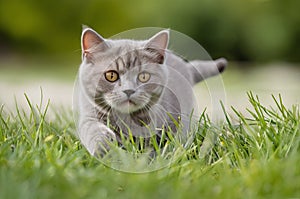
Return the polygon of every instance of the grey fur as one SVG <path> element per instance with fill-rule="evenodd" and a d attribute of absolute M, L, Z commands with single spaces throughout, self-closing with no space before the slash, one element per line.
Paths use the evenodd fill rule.
<path fill-rule="evenodd" d="M 108 40 L 103 38 L 93 30 L 84 26 L 82 34 L 82 63 L 79 70 L 78 83 L 79 90 L 76 99 L 79 113 L 78 130 L 78 135 L 82 143 L 92 155 L 97 156 L 105 153 L 105 150 L 109 150 L 109 141 L 116 140 L 121 143 L 120 134 L 120 130 L 127 136 L 129 128 L 133 135 L 137 137 L 141 136 L 146 138 L 150 136 L 149 130 L 145 125 L 153 129 L 161 128 L 164 126 L 170 126 L 175 132 L 176 128 L 168 114 L 171 114 L 174 119 L 181 118 L 184 128 L 183 132 L 187 132 L 189 124 L 189 117 L 196 105 L 193 100 L 193 93 L 192 86 L 206 78 L 216 75 L 223 71 L 227 64 L 224 58 L 213 61 L 204 61 L 196 60 L 189 62 L 185 61 L 171 52 L 167 50 L 169 38 L 169 31 L 165 30 L 158 33 L 148 40 L 143 41 L 127 40 Z M 108 71 L 116 71 L 119 79 L 114 82 L 109 82 L 105 77 L 104 73 Z M 150 79 L 145 84 L 136 79 L 144 70 L 151 75 Z"/>

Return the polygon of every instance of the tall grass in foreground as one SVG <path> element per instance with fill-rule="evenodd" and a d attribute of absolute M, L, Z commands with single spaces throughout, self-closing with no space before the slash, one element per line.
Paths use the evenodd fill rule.
<path fill-rule="evenodd" d="M 176 161 L 164 168 L 150 173 L 138 174 L 123 173 L 109 168 L 90 156 L 73 134 L 75 130 L 71 112 L 66 111 L 57 111 L 52 119 L 47 117 L 48 105 L 33 105 L 27 97 L 30 113 L 25 112 L 16 107 L 16 114 L 5 113 L 3 105 L 0 109 L 0 198 L 6 199 L 13 198 L 142 198 L 300 198 L 300 118 L 299 105 L 295 105 L 289 109 L 285 107 L 280 96 L 276 99 L 273 95 L 274 107 L 268 108 L 262 105 L 257 97 L 249 92 L 248 96 L 251 107 L 248 111 L 252 117 L 247 118 L 237 110 L 232 108 L 236 115 L 232 118 L 224 111 L 226 121 L 220 125 L 214 125 L 204 113 L 201 117 L 198 128 L 190 146 L 180 148 L 181 153 L 177 153 Z M 128 166 L 133 168 L 138 165 L 128 163 Z"/>

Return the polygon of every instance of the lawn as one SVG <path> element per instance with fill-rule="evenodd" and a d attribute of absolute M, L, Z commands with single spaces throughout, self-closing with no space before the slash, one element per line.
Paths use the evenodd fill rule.
<path fill-rule="evenodd" d="M 59 198 L 170 198 L 263 198 L 300 198 L 300 118 L 299 105 L 295 105 L 288 109 L 284 105 L 280 96 L 273 96 L 275 105 L 268 109 L 260 103 L 259 98 L 251 93 L 247 93 L 250 107 L 247 111 L 251 117 L 246 117 L 233 107 L 234 116 L 228 115 L 224 109 L 225 122 L 217 125 L 212 123 L 204 113 L 200 119 L 201 126 L 197 131 L 192 143 L 187 147 L 179 149 L 183 152 L 176 156 L 176 160 L 166 167 L 151 172 L 137 173 L 122 172 L 108 167 L 89 155 L 74 135 L 75 127 L 71 111 L 66 110 L 56 111 L 55 116 L 47 117 L 48 105 L 34 105 L 28 98 L 29 113 L 24 111 L 16 105 L 14 113 L 5 112 L 3 105 L 0 109 L 0 199 Z M 208 137 L 214 137 L 212 144 L 206 147 L 207 152 L 203 153 Z M 137 165 L 128 163 L 133 170 Z"/>

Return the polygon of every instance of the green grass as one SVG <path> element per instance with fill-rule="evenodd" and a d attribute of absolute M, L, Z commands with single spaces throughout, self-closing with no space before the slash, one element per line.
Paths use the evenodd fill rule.
<path fill-rule="evenodd" d="M 27 113 L 16 107 L 16 114 L 6 113 L 4 107 L 0 107 L 0 198 L 6 199 L 15 198 L 115 198 L 228 198 L 300 198 L 300 119 L 299 104 L 288 109 L 283 105 L 281 97 L 274 98 L 274 107 L 268 108 L 263 106 L 257 97 L 249 93 L 250 110 L 251 118 L 246 118 L 237 110 L 233 109 L 236 114 L 234 119 L 230 118 L 224 110 L 227 119 L 223 124 L 217 125 L 212 124 L 207 116 L 202 115 L 200 124 L 192 143 L 186 148 L 180 147 L 181 153 L 176 153 L 176 161 L 166 167 L 156 171 L 137 174 L 121 172 L 107 167 L 88 154 L 76 137 L 71 134 L 76 130 L 70 111 L 58 111 L 54 117 L 47 117 L 48 106 L 34 105 L 28 102 L 31 112 Z M 133 169 L 139 165 L 128 162 L 129 166 Z M 158 159 L 153 161 L 162 161 Z"/>

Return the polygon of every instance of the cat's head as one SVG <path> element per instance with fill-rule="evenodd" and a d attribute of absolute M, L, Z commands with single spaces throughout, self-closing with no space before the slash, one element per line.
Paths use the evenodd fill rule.
<path fill-rule="evenodd" d="M 141 41 L 129 40 L 113 40 L 105 39 L 96 32 L 89 28 L 84 28 L 82 34 L 81 40 L 82 52 L 82 63 L 80 73 L 80 77 L 89 97 L 93 97 L 97 104 L 100 108 L 112 109 L 124 113 L 131 113 L 150 107 L 157 102 L 163 92 L 168 76 L 167 68 L 164 64 L 166 57 L 166 52 L 169 39 L 169 31 L 165 30 L 158 33 L 149 39 Z"/>

